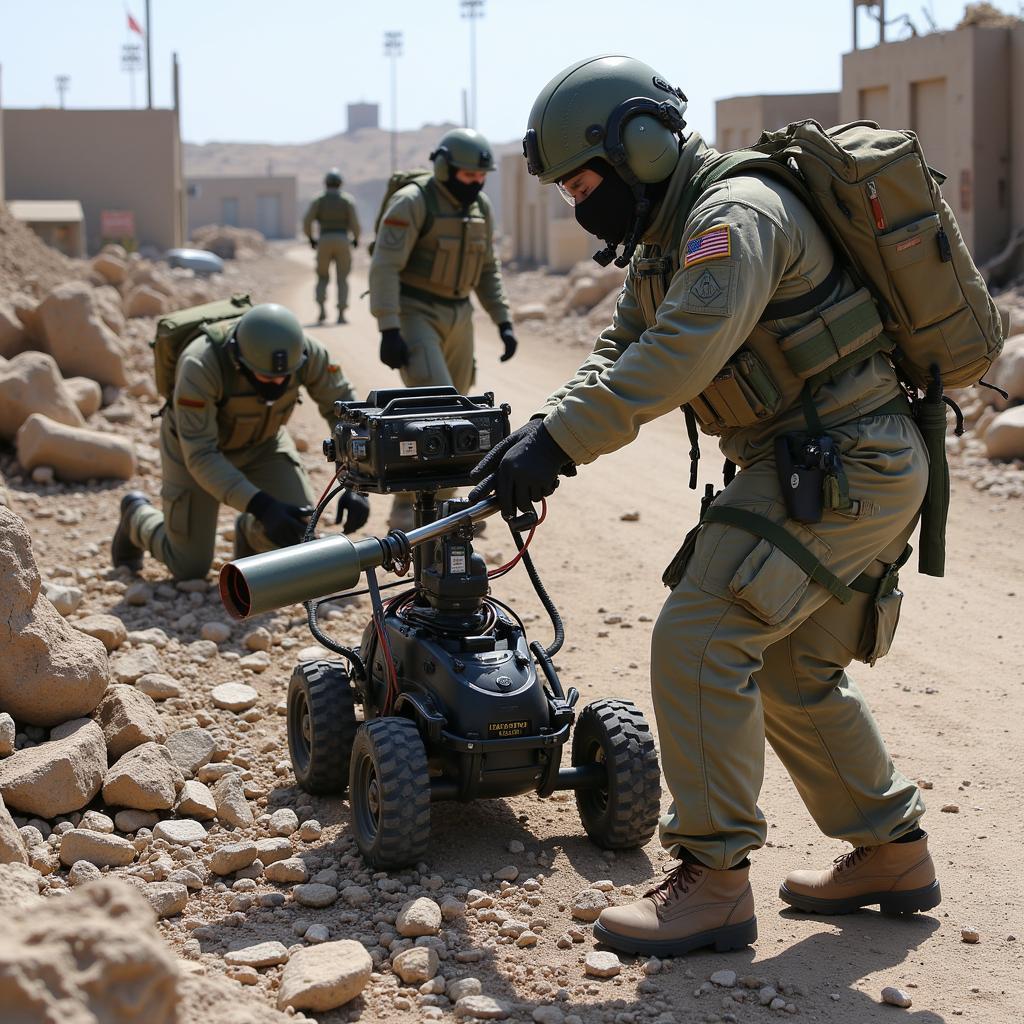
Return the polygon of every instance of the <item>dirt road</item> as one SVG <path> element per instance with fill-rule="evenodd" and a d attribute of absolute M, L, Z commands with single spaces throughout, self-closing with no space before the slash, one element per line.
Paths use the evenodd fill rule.
<path fill-rule="evenodd" d="M 519 1001 L 535 997 L 522 965 L 565 967 L 575 987 L 566 1011 L 628 1023 L 660 1003 L 679 1021 L 763 1018 L 768 1008 L 721 1005 L 725 990 L 695 998 L 694 989 L 721 967 L 789 987 L 802 1018 L 848 1024 L 890 1019 L 900 1011 L 919 1024 L 959 1019 L 997 1024 L 1024 1019 L 1024 896 L 1019 865 L 1024 826 L 1021 804 L 1024 775 L 1024 519 L 1020 503 L 1002 503 L 955 485 L 948 540 L 948 575 L 943 581 L 904 572 L 905 608 L 894 652 L 873 669 L 854 665 L 857 682 L 867 692 L 896 762 L 907 775 L 927 782 L 928 827 L 945 899 L 935 913 L 895 921 L 870 911 L 836 919 L 805 916 L 785 910 L 775 893 L 784 874 L 793 867 L 823 866 L 844 850 L 818 833 L 779 762 L 769 753 L 762 805 L 770 824 L 770 842 L 752 861 L 760 936 L 755 948 L 726 955 L 699 953 L 646 980 L 639 960 L 616 979 L 577 993 L 583 946 L 561 951 L 548 939 L 526 956 L 514 946 L 501 946 L 480 976 L 487 992 Z M 697 514 L 697 496 L 686 489 L 686 441 L 681 416 L 668 416 L 644 429 L 637 443 L 586 468 L 559 489 L 534 546 L 536 560 L 566 622 L 567 646 L 559 661 L 565 678 L 588 700 L 615 695 L 637 701 L 653 723 L 648 682 L 650 627 L 664 597 L 660 573 Z M 656 839 L 642 851 L 609 858 L 586 841 L 573 804 L 524 799 L 436 807 L 430 865 L 437 872 L 473 877 L 517 859 L 507 852 L 511 839 L 550 858 L 541 910 L 556 935 L 569 920 L 562 905 L 594 879 L 641 887 L 660 871 L 664 857 Z M 584 354 L 579 348 L 532 344 L 529 323 L 519 327 L 520 354 L 500 365 L 497 333 L 484 316 L 477 316 L 478 386 L 511 403 L 516 425 L 573 372 Z M 377 358 L 378 337 L 364 299 L 350 310 L 350 325 L 314 329 L 338 357 L 359 391 L 400 382 Z M 305 315 L 312 311 L 312 274 L 282 283 L 276 298 Z M 502 580 L 499 594 L 529 612 L 541 613 L 524 573 Z M 914 996 L 909 1012 L 879 1005 L 880 990 L 895 984 Z M 493 522 L 482 546 L 485 554 L 508 553 L 512 547 Z M 718 453 L 705 442 L 701 484 L 719 469 Z M 359 256 L 352 294 L 365 291 L 365 256 Z M 370 526 L 383 529 L 387 501 L 377 499 Z M 976 927 L 982 939 L 971 946 L 960 939 L 963 926 Z M 308 269 L 309 252 L 296 249 L 293 259 Z M 311 438 L 321 429 L 306 406 Z M 533 627 L 545 638 L 548 626 L 542 614 Z M 639 521 L 622 521 L 623 512 L 640 512 Z"/>

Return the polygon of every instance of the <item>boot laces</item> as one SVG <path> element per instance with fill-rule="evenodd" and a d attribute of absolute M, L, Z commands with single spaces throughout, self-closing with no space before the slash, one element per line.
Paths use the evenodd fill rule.
<path fill-rule="evenodd" d="M 701 876 L 701 868 L 687 861 L 683 861 L 674 867 L 667 867 L 663 869 L 666 876 L 660 883 L 645 894 L 645 898 L 650 898 L 659 906 L 663 906 L 672 899 L 679 898 L 689 891 L 690 886 L 698 881 Z"/>
<path fill-rule="evenodd" d="M 837 872 L 851 869 L 862 859 L 868 854 L 868 848 L 862 846 L 855 848 L 847 853 L 835 858 L 834 862 Z"/>

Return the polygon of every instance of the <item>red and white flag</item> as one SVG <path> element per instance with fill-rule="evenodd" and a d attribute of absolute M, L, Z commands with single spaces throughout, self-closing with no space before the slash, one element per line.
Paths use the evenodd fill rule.
<path fill-rule="evenodd" d="M 142 27 L 131 14 L 132 13 L 126 11 L 128 26 L 129 30 L 141 36 L 146 35 Z"/>

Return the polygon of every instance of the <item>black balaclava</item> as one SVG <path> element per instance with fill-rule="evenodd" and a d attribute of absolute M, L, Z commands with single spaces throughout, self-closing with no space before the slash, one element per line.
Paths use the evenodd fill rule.
<path fill-rule="evenodd" d="M 603 181 L 582 201 L 574 206 L 576 220 L 584 230 L 612 246 L 618 246 L 623 240 L 632 223 L 634 202 L 632 189 L 606 161 L 596 158 L 586 163 L 583 169 L 590 169 L 601 175 Z"/>
<path fill-rule="evenodd" d="M 464 206 L 470 206 L 480 193 L 483 186 L 482 182 L 465 183 L 458 179 L 453 170 L 448 180 L 444 183 L 449 192 Z"/>
<path fill-rule="evenodd" d="M 277 384 L 258 380 L 253 372 L 243 364 L 239 363 L 240 369 L 259 397 L 268 404 L 272 404 L 282 397 L 289 387 L 290 375 L 286 376 L 283 381 Z"/>

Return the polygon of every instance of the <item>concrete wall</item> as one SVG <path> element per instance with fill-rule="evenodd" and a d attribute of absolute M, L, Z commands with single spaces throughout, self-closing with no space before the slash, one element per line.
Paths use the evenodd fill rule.
<path fill-rule="evenodd" d="M 948 176 L 943 192 L 977 261 L 982 264 L 1003 250 L 1013 230 L 1024 226 L 1024 82 L 1024 28 L 974 27 L 953 32 L 939 33 L 844 54 L 840 118 L 844 121 L 867 117 L 891 128 L 909 128 L 917 133 L 930 164 Z"/>
<path fill-rule="evenodd" d="M 499 174 L 502 184 L 501 200 L 503 232 L 507 239 L 510 258 L 522 266 L 544 265 L 554 272 L 565 272 L 575 264 L 591 255 L 597 244 L 575 222 L 572 208 L 563 200 L 554 186 L 543 186 L 527 172 L 521 153 L 515 152 L 503 155 L 499 162 Z"/>
<path fill-rule="evenodd" d="M 188 231 L 190 235 L 198 227 L 209 224 L 226 224 L 261 231 L 267 238 L 294 238 L 297 230 L 297 178 L 293 176 L 226 177 L 189 177 L 186 181 Z"/>
<path fill-rule="evenodd" d="M 4 113 L 4 166 L 6 197 L 12 199 L 79 199 L 85 215 L 88 250 L 94 251 L 100 247 L 100 215 L 102 210 L 129 210 L 134 213 L 138 245 L 165 249 L 182 244 L 184 199 L 178 117 L 174 109 L 134 110 L 76 110 L 7 108 Z"/>
<path fill-rule="evenodd" d="M 776 130 L 792 122 L 809 118 L 815 119 L 828 128 L 838 122 L 839 93 L 810 93 L 805 94 L 781 94 L 734 97 L 716 101 L 716 132 L 715 147 L 721 151 L 729 151 L 753 145 L 763 130 Z"/>

